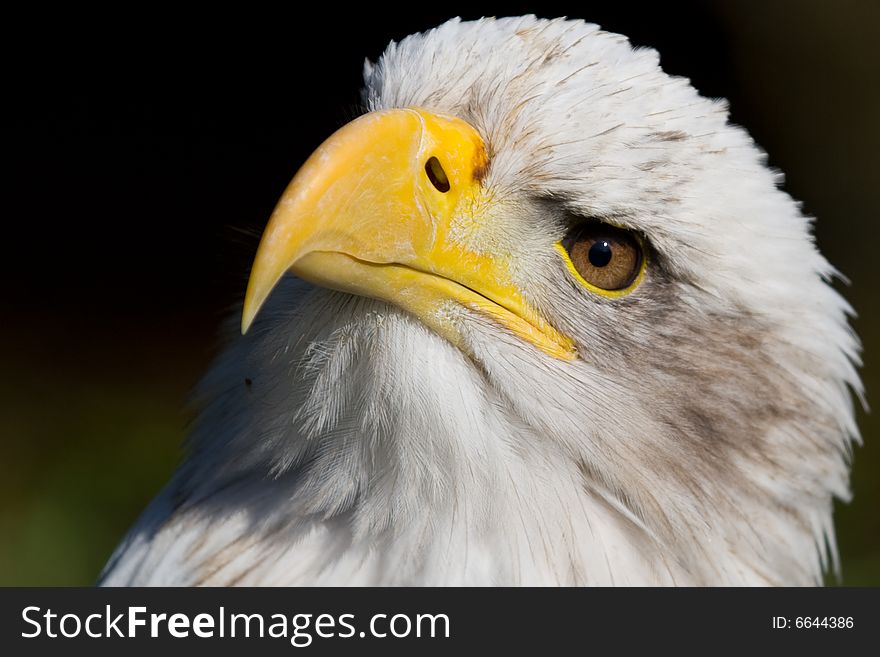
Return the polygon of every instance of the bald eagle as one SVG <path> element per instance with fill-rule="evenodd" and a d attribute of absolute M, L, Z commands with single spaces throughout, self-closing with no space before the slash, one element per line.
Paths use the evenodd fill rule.
<path fill-rule="evenodd" d="M 806 219 L 746 132 L 728 123 L 726 103 L 701 97 L 686 80 L 663 73 L 656 53 L 579 20 L 543 20 L 531 16 L 449 23 L 390 45 L 376 64 L 365 64 L 364 114 L 332 135 L 302 166 L 279 201 L 259 245 L 244 302 L 241 329 L 199 387 L 200 410 L 181 466 L 111 557 L 100 582 L 113 585 L 811 585 L 837 562 L 831 507 L 835 498 L 848 499 L 849 448 L 858 439 L 852 392 L 860 394 L 858 341 L 848 324 L 849 306 L 828 284 L 835 271 L 816 249 Z"/>

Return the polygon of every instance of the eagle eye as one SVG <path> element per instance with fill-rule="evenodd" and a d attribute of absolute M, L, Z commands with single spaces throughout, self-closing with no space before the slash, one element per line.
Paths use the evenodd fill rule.
<path fill-rule="evenodd" d="M 559 244 L 566 257 L 567 264 L 572 272 L 580 282 L 593 291 L 608 296 L 619 296 L 635 289 L 644 270 L 645 258 L 641 240 L 631 232 L 626 230 L 598 222 L 590 222 L 574 227 Z"/>
<path fill-rule="evenodd" d="M 447 176 L 442 166 L 437 158 L 432 156 L 427 161 L 425 165 L 425 170 L 429 179 L 436 189 L 442 193 L 447 193 L 450 189 L 450 184 Z"/>

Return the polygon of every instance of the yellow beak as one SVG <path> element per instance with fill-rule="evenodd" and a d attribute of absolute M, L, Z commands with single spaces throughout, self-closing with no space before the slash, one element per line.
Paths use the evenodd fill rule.
<path fill-rule="evenodd" d="M 510 278 L 508 264 L 502 257 L 468 247 L 455 231 L 478 220 L 488 204 L 481 182 L 489 163 L 484 143 L 475 129 L 463 121 L 414 108 L 368 113 L 340 129 L 318 148 L 292 180 L 270 218 L 255 259 L 245 299 L 241 330 L 245 333 L 279 279 L 287 270 L 313 283 L 341 291 L 388 301 L 417 316 L 423 323 L 461 348 L 466 348 L 456 320 L 455 305 L 478 312 L 557 359 L 575 358 L 574 344 L 540 317 L 524 300 Z"/>

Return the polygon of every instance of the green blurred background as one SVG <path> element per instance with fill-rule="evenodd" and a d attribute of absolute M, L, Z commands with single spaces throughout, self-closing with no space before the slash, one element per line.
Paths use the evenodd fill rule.
<path fill-rule="evenodd" d="M 454 16 L 530 14 L 580 16 L 660 51 L 665 70 L 689 77 L 705 95 L 729 97 L 734 120 L 747 128 L 786 175 L 786 188 L 818 220 L 816 234 L 822 251 L 853 283 L 843 291 L 860 315 L 854 324 L 865 345 L 864 378 L 870 400 L 880 377 L 880 308 L 877 267 L 880 122 L 880 2 L 813 2 L 557 3 L 472 3 L 459 10 L 447 4 L 412 16 L 378 16 L 368 7 L 345 13 L 329 7 L 323 15 L 289 21 L 267 10 L 231 10 L 195 20 L 143 11 L 136 21 L 108 14 L 9 17 L 5 83 L 13 118 L 7 126 L 7 153 L 15 165 L 6 217 L 0 367 L 0 585 L 71 585 L 92 583 L 116 543 L 174 468 L 186 430 L 188 393 L 216 351 L 217 324 L 240 297 L 259 231 L 285 184 L 312 148 L 354 113 L 363 56 L 377 57 L 387 42 Z M 840 504 L 836 515 L 844 585 L 880 585 L 880 440 L 877 417 L 859 412 L 865 446 L 855 449 L 852 504 Z"/>

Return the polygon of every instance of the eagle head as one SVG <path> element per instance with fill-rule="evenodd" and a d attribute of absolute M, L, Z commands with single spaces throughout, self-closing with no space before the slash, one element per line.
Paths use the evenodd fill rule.
<path fill-rule="evenodd" d="M 180 583 L 569 584 L 806 584 L 819 582 L 834 551 L 832 498 L 847 498 L 849 444 L 857 437 L 850 391 L 859 391 L 857 340 L 847 324 L 848 304 L 827 284 L 835 272 L 813 244 L 809 223 L 746 132 L 728 123 L 726 103 L 701 97 L 686 80 L 663 73 L 656 53 L 579 20 L 542 20 L 531 17 L 456 21 L 390 45 L 376 64 L 365 64 L 364 114 L 332 135 L 301 168 L 279 201 L 257 251 L 243 310 L 244 337 L 234 340 L 201 385 L 201 409 L 186 462 L 111 563 L 107 580 Z"/>

